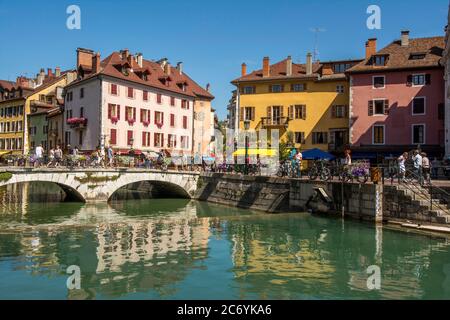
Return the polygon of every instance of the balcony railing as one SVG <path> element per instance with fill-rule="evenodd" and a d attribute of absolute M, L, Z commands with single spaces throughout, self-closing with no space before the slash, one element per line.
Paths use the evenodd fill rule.
<path fill-rule="evenodd" d="M 288 117 L 284 117 L 270 118 L 266 117 L 261 119 L 262 125 L 262 126 L 266 128 L 275 127 L 287 127 L 289 122 L 289 118 Z"/>

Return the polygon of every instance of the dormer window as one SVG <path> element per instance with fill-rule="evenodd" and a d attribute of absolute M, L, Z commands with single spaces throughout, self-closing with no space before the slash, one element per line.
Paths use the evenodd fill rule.
<path fill-rule="evenodd" d="M 339 64 L 334 64 L 333 67 L 334 73 L 343 73 L 347 70 L 350 69 L 352 65 L 348 63 L 337 63 Z"/>
<path fill-rule="evenodd" d="M 410 55 L 409 60 L 420 60 L 425 59 L 426 55 L 426 53 L 413 53 L 411 54 Z"/>
<path fill-rule="evenodd" d="M 387 61 L 388 57 L 387 55 L 376 55 L 372 57 L 372 64 L 375 66 L 385 66 Z"/>

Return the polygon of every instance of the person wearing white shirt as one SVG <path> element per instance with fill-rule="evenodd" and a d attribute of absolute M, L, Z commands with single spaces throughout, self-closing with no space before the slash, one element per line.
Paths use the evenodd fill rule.
<path fill-rule="evenodd" d="M 418 182 L 421 184 L 423 183 L 422 176 L 422 167 L 423 159 L 419 151 L 415 151 L 413 156 L 414 168 L 417 178 Z"/>
<path fill-rule="evenodd" d="M 38 166 L 40 166 L 42 162 L 43 158 L 44 150 L 41 143 L 36 148 L 35 150 L 36 162 Z"/>

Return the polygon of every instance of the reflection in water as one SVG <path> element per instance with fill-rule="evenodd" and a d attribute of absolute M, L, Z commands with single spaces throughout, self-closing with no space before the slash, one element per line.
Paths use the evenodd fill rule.
<path fill-rule="evenodd" d="M 447 239 L 416 235 L 348 221 L 343 225 L 341 221 L 302 214 L 269 215 L 182 199 L 162 199 L 123 201 L 95 205 L 31 202 L 25 200 L 3 202 L 0 212 L 0 298 L 108 299 L 115 298 L 166 299 L 171 298 L 240 299 L 345 299 L 349 298 L 392 299 L 421 299 L 450 298 L 450 243 Z M 80 265 L 82 290 L 67 290 L 65 269 L 71 265 Z M 366 269 L 371 265 L 381 266 L 382 282 L 380 291 L 368 291 Z M 20 197 L 22 192 L 16 192 L 14 197 Z"/>

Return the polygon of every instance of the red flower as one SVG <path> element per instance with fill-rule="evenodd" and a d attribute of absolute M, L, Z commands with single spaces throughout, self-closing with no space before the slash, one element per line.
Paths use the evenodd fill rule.
<path fill-rule="evenodd" d="M 150 121 L 143 121 L 143 125 L 146 127 L 148 127 L 150 123 Z"/>
<path fill-rule="evenodd" d="M 128 119 L 128 121 L 129 125 L 133 125 L 135 123 L 135 119 Z"/>
<path fill-rule="evenodd" d="M 71 118 L 67 119 L 67 124 L 72 125 L 81 125 L 79 124 L 86 125 L 87 123 L 87 119 L 85 118 Z"/>
<path fill-rule="evenodd" d="M 118 117 L 114 116 L 112 117 L 110 118 L 112 119 L 110 119 L 113 124 L 117 124 L 118 120 L 119 120 Z"/>

